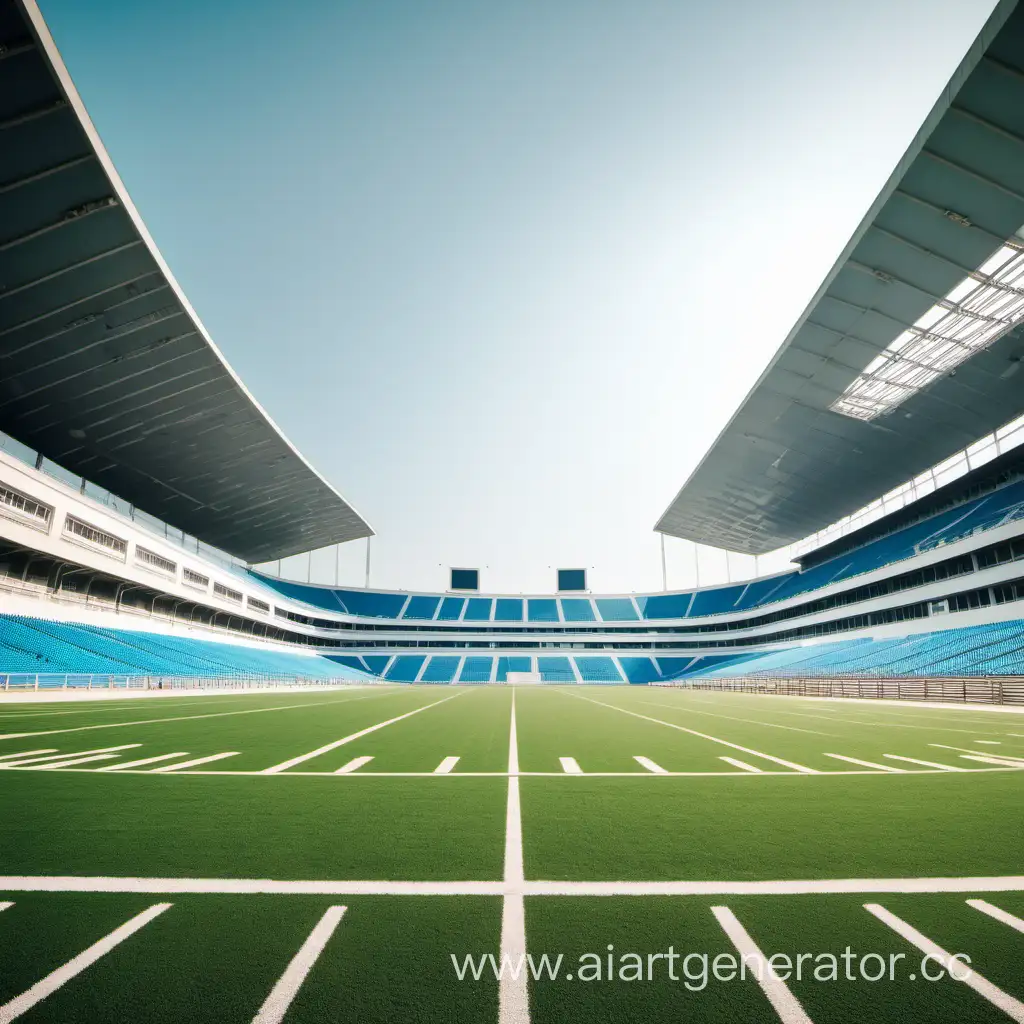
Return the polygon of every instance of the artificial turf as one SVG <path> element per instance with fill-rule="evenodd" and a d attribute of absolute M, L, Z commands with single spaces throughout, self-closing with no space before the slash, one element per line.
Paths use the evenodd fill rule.
<path fill-rule="evenodd" d="M 525 878 L 573 881 L 740 880 L 1024 876 L 1023 773 L 969 759 L 989 755 L 1024 758 L 1024 717 L 994 711 L 778 698 L 642 687 L 484 687 L 404 686 L 301 693 L 0 705 L 0 754 L 51 748 L 62 757 L 124 744 L 138 745 L 74 770 L 0 770 L 0 874 L 307 880 L 497 881 L 503 877 L 510 714 L 515 698 Z M 459 983 L 448 956 L 498 952 L 501 896 L 304 896 L 27 893 L 0 893 L 15 905 L 0 915 L 0 943 L 18 953 L 0 962 L 0 1004 L 153 902 L 168 900 L 175 906 L 24 1016 L 33 1022 L 249 1020 L 328 904 L 344 903 L 349 909 L 289 1010 L 287 1021 L 496 1021 L 498 985 L 492 975 Z M 967 951 L 995 984 L 1024 1000 L 1024 936 L 966 906 L 964 895 L 669 897 L 526 897 L 530 951 L 576 956 L 608 946 L 652 954 L 668 946 L 712 954 L 733 949 L 709 908 L 727 902 L 767 953 L 832 950 L 847 943 L 881 953 L 914 951 L 861 906 L 873 898 L 954 951 Z M 779 1018 L 755 983 L 712 984 L 698 993 L 671 979 L 590 983 L 562 980 L 531 982 L 532 1022 L 670 1020 L 768 1022 Z M 1005 1017 L 962 985 L 887 983 L 792 983 L 812 1021 L 995 1021 Z M 104 765 L 181 751 L 192 757 L 238 752 L 190 773 L 102 772 Z M 1024 890 L 987 897 L 1024 917 Z M 905 769 L 906 773 L 871 772 L 828 752 Z M 364 733 L 277 774 L 263 770 Z M 930 770 L 885 755 L 931 760 L 963 771 Z M 564 774 L 562 757 L 576 758 L 584 773 L 614 772 L 628 775 Z M 647 758 L 679 776 L 652 775 L 635 760 Z M 351 775 L 332 774 L 355 758 L 372 758 Z M 728 755 L 769 773 L 749 773 L 722 760 Z M 433 774 L 450 757 L 460 758 L 450 775 Z M 772 758 L 832 774 L 803 774 Z"/>

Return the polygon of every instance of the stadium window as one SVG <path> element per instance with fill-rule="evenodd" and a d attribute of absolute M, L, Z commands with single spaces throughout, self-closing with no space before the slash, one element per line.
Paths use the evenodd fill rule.
<path fill-rule="evenodd" d="M 4 514 L 16 519 L 44 532 L 48 532 L 52 517 L 52 508 L 5 484 L 0 484 L 0 509 Z"/>

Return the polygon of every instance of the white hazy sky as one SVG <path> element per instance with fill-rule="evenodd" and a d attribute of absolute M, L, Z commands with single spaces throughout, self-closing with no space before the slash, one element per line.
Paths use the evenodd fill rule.
<path fill-rule="evenodd" d="M 992 9 L 991 0 L 781 0 L 773 5 L 655 0 L 331 0 L 180 2 L 42 0 L 44 12 L 93 118 L 155 239 L 218 345 L 284 431 L 374 526 L 372 586 L 443 590 L 447 565 L 481 566 L 486 590 L 520 592 L 552 590 L 554 566 L 588 566 L 595 591 L 655 590 L 662 585 L 654 523 L 742 399 L 811 297 Z M 692 546 L 669 540 L 669 586 L 693 584 Z M 341 548 L 341 582 L 362 584 L 365 545 Z M 313 580 L 334 580 L 334 553 L 314 555 Z M 702 583 L 724 577 L 720 555 L 703 555 Z M 733 574 L 751 575 L 750 559 L 736 558 Z M 284 570 L 304 579 L 305 558 Z"/>

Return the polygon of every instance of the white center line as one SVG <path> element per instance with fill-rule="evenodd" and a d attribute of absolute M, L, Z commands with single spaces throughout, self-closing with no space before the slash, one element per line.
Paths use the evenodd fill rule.
<path fill-rule="evenodd" d="M 763 773 L 763 769 L 752 765 L 744 761 L 726 756 L 721 756 L 720 759 L 733 766 L 741 769 L 747 772 L 756 773 Z"/>
<path fill-rule="evenodd" d="M 340 768 L 336 770 L 334 774 L 349 774 L 357 770 L 374 759 L 372 755 L 370 756 L 362 756 L 352 759 Z"/>
<path fill-rule="evenodd" d="M 323 950 L 347 909 L 345 906 L 332 906 L 327 910 L 290 963 L 253 1020 L 252 1024 L 280 1024 L 308 974 Z"/>
<path fill-rule="evenodd" d="M 292 758 L 263 770 L 263 774 L 276 774 L 316 757 L 329 752 L 373 732 L 452 699 L 465 695 L 461 692 L 415 709 L 402 715 L 381 722 L 304 754 Z"/>
<path fill-rule="evenodd" d="M 783 1024 L 813 1024 L 799 1001 L 788 988 L 732 911 L 727 906 L 715 906 L 710 909 L 720 925 L 739 953 L 743 963 L 753 963 L 755 978 Z"/>
<path fill-rule="evenodd" d="M 442 761 L 434 771 L 434 774 L 450 774 L 460 759 L 458 756 L 447 756 Z"/>
<path fill-rule="evenodd" d="M 970 770 L 959 766 L 953 766 L 904 756 L 888 754 L 883 754 L 882 757 L 920 765 L 931 768 L 954 772 L 961 772 Z"/>
<path fill-rule="evenodd" d="M 831 753 L 826 753 L 825 756 L 846 762 L 891 773 L 905 773 L 907 770 L 895 766 L 885 765 L 843 755 Z"/>
<path fill-rule="evenodd" d="M 199 758 L 160 767 L 151 770 L 151 773 L 168 773 L 198 765 L 216 761 L 233 756 L 237 756 L 238 752 L 225 752 Z"/>
<path fill-rule="evenodd" d="M 582 768 L 574 757 L 559 757 L 559 761 L 564 773 L 569 774 L 583 774 Z"/>
<path fill-rule="evenodd" d="M 509 738 L 508 785 L 501 935 L 501 959 L 503 966 L 499 986 L 499 1024 L 530 1024 L 528 988 L 528 971 L 525 964 L 526 948 L 525 909 L 523 889 L 525 878 L 523 856 L 518 753 L 515 708 L 515 689 L 513 688 Z"/>
<path fill-rule="evenodd" d="M 945 967 L 947 976 L 968 986 L 1019 1024 L 1024 1024 L 1024 1004 L 999 988 L 960 961 L 954 961 L 947 951 L 879 904 L 865 904 L 865 909 L 922 952 L 930 956 Z"/>
<path fill-rule="evenodd" d="M 8 1024 L 32 1008 L 170 907 L 171 903 L 158 903 L 134 917 L 69 961 L 52 972 L 23 993 L 0 1007 L 0 1024 Z"/>
<path fill-rule="evenodd" d="M 976 899 L 967 899 L 966 903 L 973 908 L 1024 934 L 1024 920 L 984 900 Z"/>
<path fill-rule="evenodd" d="M 767 754 L 694 730 L 669 722 L 635 712 L 576 694 L 567 694 L 583 700 L 638 718 L 675 729 L 748 754 L 766 759 L 782 765 L 800 773 L 811 774 L 819 774 L 818 770 L 787 760 Z"/>
<path fill-rule="evenodd" d="M 668 774 L 667 770 L 649 758 L 642 756 L 634 756 L 634 760 L 649 772 L 657 774 Z"/>

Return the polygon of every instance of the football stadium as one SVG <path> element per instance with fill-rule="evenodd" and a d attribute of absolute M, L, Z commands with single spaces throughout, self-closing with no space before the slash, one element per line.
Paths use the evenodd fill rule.
<path fill-rule="evenodd" d="M 626 1022 L 1024 1022 L 1024 376 L 1024 5 L 1000 1 L 792 332 L 653 529 L 663 536 L 758 558 L 799 543 L 793 568 L 738 581 L 644 593 L 592 593 L 585 569 L 562 569 L 547 594 L 484 593 L 478 569 L 452 567 L 447 590 L 414 592 L 286 579 L 281 560 L 358 541 L 369 548 L 372 526 L 290 443 L 221 355 L 156 247 L 96 131 L 35 0 L 0 0 L 0 716 L 0 1021 L 99 1022 Z"/>

